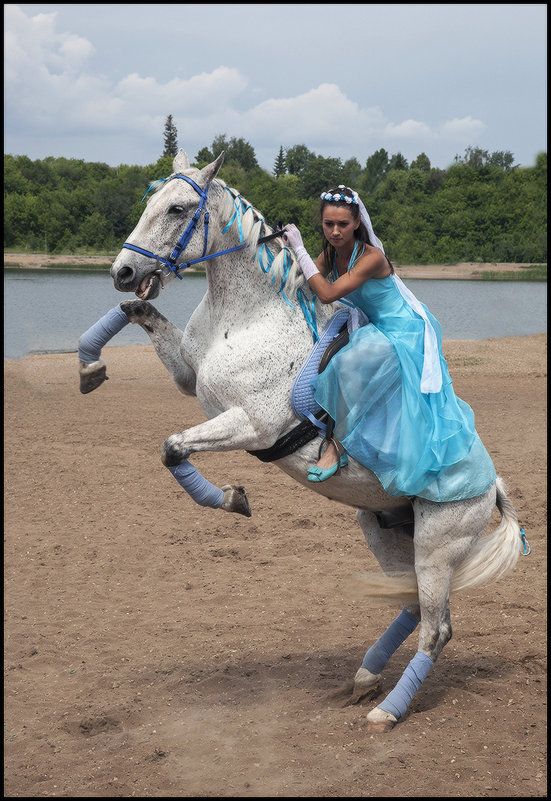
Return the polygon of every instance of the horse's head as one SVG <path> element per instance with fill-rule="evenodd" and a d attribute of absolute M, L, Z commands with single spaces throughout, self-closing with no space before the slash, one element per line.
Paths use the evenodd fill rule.
<path fill-rule="evenodd" d="M 112 265 L 110 273 L 116 289 L 123 292 L 134 292 L 142 299 L 153 299 L 157 297 L 161 289 L 177 272 L 178 264 L 195 260 L 205 255 L 208 244 L 208 224 L 207 199 L 210 185 L 223 162 L 224 154 L 201 170 L 192 167 L 185 152 L 181 149 L 173 161 L 173 174 L 159 182 L 156 189 L 150 197 L 141 218 Z"/>

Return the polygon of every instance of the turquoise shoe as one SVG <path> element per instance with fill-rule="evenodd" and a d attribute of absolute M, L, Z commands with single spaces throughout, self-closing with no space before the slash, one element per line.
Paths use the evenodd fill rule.
<path fill-rule="evenodd" d="M 326 469 L 313 466 L 308 469 L 308 480 L 314 482 L 321 482 L 328 479 L 337 473 L 340 468 L 348 465 L 348 457 L 346 453 L 344 453 L 337 462 L 334 463 L 331 467 Z"/>

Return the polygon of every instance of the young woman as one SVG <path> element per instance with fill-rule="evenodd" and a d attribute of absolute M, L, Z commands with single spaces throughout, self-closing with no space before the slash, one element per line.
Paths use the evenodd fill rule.
<path fill-rule="evenodd" d="M 359 196 L 348 187 L 340 186 L 321 195 L 320 215 L 325 240 L 323 250 L 315 264 L 304 248 L 299 230 L 293 225 L 286 225 L 284 238 L 295 252 L 299 264 L 312 290 L 323 304 L 344 298 L 367 316 L 369 322 L 351 333 L 348 345 L 336 354 L 316 381 L 315 400 L 335 421 L 334 437 L 316 465 L 308 470 L 310 481 L 325 481 L 347 464 L 349 455 L 375 473 L 388 493 L 398 496 L 419 496 L 438 502 L 457 500 L 482 494 L 494 483 L 496 476 L 493 464 L 476 431 L 472 409 L 455 395 L 442 349 L 440 325 L 424 304 L 420 303 L 397 276 L 373 230 L 370 218 Z"/>

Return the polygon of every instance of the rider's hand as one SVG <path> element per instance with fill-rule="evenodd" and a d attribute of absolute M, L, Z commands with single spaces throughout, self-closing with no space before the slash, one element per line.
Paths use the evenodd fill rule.
<path fill-rule="evenodd" d="M 301 235 L 299 229 L 293 224 L 287 224 L 284 229 L 285 232 L 283 236 L 284 241 L 295 251 L 300 247 L 304 247 Z"/>

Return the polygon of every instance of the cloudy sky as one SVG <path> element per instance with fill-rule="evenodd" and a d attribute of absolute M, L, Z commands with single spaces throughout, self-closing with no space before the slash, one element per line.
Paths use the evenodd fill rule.
<path fill-rule="evenodd" d="M 164 121 L 172 113 L 181 145 L 192 159 L 219 134 L 245 138 L 254 148 L 260 165 L 271 172 L 279 149 L 303 143 L 317 155 L 364 160 L 382 146 L 391 154 L 400 152 L 410 161 L 424 151 L 434 166 L 445 168 L 469 146 L 513 152 L 516 163 L 531 166 L 538 152 L 546 151 L 546 4 L 5 4 L 5 153 L 24 154 L 33 159 L 54 155 L 115 164 L 150 164 L 162 154 Z"/>

